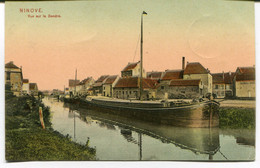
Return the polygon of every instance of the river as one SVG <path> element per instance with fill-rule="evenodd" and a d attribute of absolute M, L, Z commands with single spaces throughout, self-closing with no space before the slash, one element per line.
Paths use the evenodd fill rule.
<path fill-rule="evenodd" d="M 206 161 L 210 160 L 215 161 L 236 161 L 240 160 L 247 161 L 254 160 L 255 156 L 255 130 L 240 129 L 198 128 L 185 128 L 162 125 L 115 116 L 90 109 L 84 109 L 74 106 L 49 98 L 44 98 L 43 103 L 47 106 L 49 106 L 52 114 L 52 128 L 64 135 L 69 135 L 76 143 L 85 144 L 89 139 L 89 147 L 96 147 L 96 155 L 99 160 L 187 160 Z"/>

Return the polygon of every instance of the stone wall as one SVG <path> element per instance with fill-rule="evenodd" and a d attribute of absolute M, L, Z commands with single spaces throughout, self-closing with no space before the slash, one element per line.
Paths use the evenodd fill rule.
<path fill-rule="evenodd" d="M 208 93 L 212 93 L 212 86 L 213 88 L 212 81 L 212 76 L 209 74 L 191 74 L 187 75 L 184 75 L 183 77 L 184 81 L 186 79 L 201 79 L 202 83 L 202 93 L 204 96 Z"/>
<path fill-rule="evenodd" d="M 235 84 L 236 93 L 236 97 L 256 97 L 255 88 L 255 81 L 236 81 Z"/>

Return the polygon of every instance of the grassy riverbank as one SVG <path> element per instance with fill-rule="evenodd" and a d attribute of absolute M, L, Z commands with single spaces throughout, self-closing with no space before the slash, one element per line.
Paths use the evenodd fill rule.
<path fill-rule="evenodd" d="M 223 108 L 224 107 L 220 108 L 219 115 L 220 128 L 237 128 L 254 129 L 255 127 L 255 109 L 253 108 L 241 108 L 227 107 Z"/>
<path fill-rule="evenodd" d="M 88 142 L 86 142 L 86 145 L 81 145 L 71 141 L 70 137 L 65 137 L 52 129 L 50 121 L 50 112 L 48 108 L 44 106 L 41 102 L 32 97 L 21 97 L 17 98 L 10 95 L 6 97 L 6 102 L 5 106 L 6 110 L 6 116 L 5 120 L 6 124 L 6 161 L 16 161 L 57 160 L 95 160 L 95 149 L 88 147 Z M 39 106 L 43 107 L 43 113 L 46 129 L 42 129 L 40 123 L 38 109 L 39 111 Z"/>

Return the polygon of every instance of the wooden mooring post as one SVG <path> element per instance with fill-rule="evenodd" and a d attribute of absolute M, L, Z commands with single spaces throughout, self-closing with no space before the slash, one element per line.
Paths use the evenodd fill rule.
<path fill-rule="evenodd" d="M 41 124 L 43 129 L 45 129 L 44 121 L 43 118 L 42 107 L 39 107 L 39 116 Z"/>

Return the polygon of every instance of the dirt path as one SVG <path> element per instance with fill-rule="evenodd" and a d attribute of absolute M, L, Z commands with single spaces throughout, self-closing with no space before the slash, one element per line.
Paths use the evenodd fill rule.
<path fill-rule="evenodd" d="M 219 100 L 221 108 L 222 107 L 229 107 L 244 108 L 254 108 L 256 107 L 256 103 L 255 100 Z"/>

